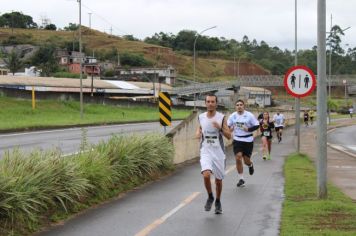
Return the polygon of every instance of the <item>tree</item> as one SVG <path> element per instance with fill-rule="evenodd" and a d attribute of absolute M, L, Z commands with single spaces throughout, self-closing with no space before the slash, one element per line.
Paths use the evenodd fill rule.
<path fill-rule="evenodd" d="M 31 59 L 31 64 L 32 64 L 42 69 L 42 75 L 44 76 L 48 76 L 50 75 L 58 69 L 58 62 L 55 56 L 56 50 L 56 48 L 54 44 L 47 44 L 40 46 L 39 50 L 35 53 Z"/>
<path fill-rule="evenodd" d="M 22 65 L 23 65 L 20 59 L 20 55 L 13 49 L 10 54 L 8 54 L 7 58 L 4 59 L 6 65 L 10 71 L 14 75 L 20 68 L 21 70 Z"/>
<path fill-rule="evenodd" d="M 341 36 L 344 35 L 344 31 L 338 25 L 334 25 L 331 29 L 331 31 L 328 37 L 327 38 L 327 44 L 331 49 L 331 53 L 335 53 L 340 55 L 345 53 L 344 52 L 344 51 L 340 45 L 341 43 Z"/>
<path fill-rule="evenodd" d="M 65 27 L 64 28 L 65 31 L 75 31 L 79 29 L 79 25 L 74 23 L 69 23 L 69 25 Z"/>
<path fill-rule="evenodd" d="M 36 23 L 34 22 L 32 17 L 28 15 L 26 15 L 21 12 L 18 12 L 14 11 L 16 12 L 6 13 L 1 16 L 0 17 L 0 27 L 17 28 L 36 28 L 38 27 Z"/>
<path fill-rule="evenodd" d="M 53 31 L 57 30 L 57 29 L 56 25 L 51 23 L 51 24 L 46 25 L 44 29 L 47 30 L 55 30 Z"/>

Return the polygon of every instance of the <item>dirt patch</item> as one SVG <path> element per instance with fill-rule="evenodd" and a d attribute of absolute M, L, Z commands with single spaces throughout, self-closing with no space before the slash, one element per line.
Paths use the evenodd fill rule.
<path fill-rule="evenodd" d="M 316 219 L 317 222 L 310 228 L 313 230 L 323 230 L 327 229 L 330 230 L 351 231 L 356 230 L 356 216 L 352 214 L 348 213 L 338 212 L 333 212 L 331 213 L 330 213 L 325 216 L 318 216 Z"/>

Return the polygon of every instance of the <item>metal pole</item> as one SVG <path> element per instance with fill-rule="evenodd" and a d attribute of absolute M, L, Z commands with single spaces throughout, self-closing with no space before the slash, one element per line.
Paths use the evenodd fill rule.
<path fill-rule="evenodd" d="M 93 78 L 94 70 L 94 66 L 92 66 L 91 80 L 91 95 L 93 98 Z"/>
<path fill-rule="evenodd" d="M 79 6 L 79 43 L 80 61 L 80 117 L 82 120 L 83 116 L 83 92 L 82 75 L 82 49 L 81 32 L 81 0 L 78 0 Z"/>
<path fill-rule="evenodd" d="M 332 51 L 332 47 L 330 43 L 329 48 L 329 66 L 328 87 L 328 99 L 330 102 L 331 98 L 331 67 Z M 330 106 L 331 105 L 327 106 L 327 113 L 329 125 L 331 122 L 331 115 Z M 332 33 L 331 28 L 332 30 L 332 15 L 331 13 L 330 30 L 330 35 L 329 33 L 330 37 Z"/>
<path fill-rule="evenodd" d="M 295 118 L 296 122 L 295 127 L 295 134 L 297 137 L 297 153 L 300 153 L 300 98 L 295 98 Z M 297 51 L 298 53 L 297 42 L 297 0 L 295 0 L 295 59 L 295 66 L 299 65 L 298 64 L 298 56 Z"/>
<path fill-rule="evenodd" d="M 35 110 L 35 89 L 33 85 L 32 88 L 32 109 Z"/>
<path fill-rule="evenodd" d="M 89 15 L 89 27 L 91 30 L 91 17 L 92 13 L 88 13 Z"/>
<path fill-rule="evenodd" d="M 197 87 L 196 86 L 196 74 L 195 76 L 196 72 L 196 42 L 200 34 L 204 33 L 204 32 L 217 27 L 218 26 L 212 26 L 214 27 L 210 27 L 206 29 L 205 29 L 196 35 L 193 46 L 193 79 L 195 83 L 194 82 L 194 87 Z M 194 97 L 194 110 L 196 110 L 196 88 L 195 88 Z"/>
<path fill-rule="evenodd" d="M 317 17 L 318 21 L 317 25 L 318 29 L 317 42 L 317 73 L 318 77 L 317 82 L 317 184 L 318 198 L 323 199 L 327 197 L 327 130 L 326 116 L 327 112 L 327 104 L 326 100 L 327 96 L 326 85 L 326 0 L 318 0 L 318 5 L 317 10 L 318 12 Z"/>

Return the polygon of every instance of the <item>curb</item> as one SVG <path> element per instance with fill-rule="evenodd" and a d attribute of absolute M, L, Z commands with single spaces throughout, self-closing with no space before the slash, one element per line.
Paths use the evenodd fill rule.
<path fill-rule="evenodd" d="M 330 142 L 327 142 L 327 146 L 335 150 L 343 153 L 350 156 L 351 157 L 356 159 L 356 154 L 351 153 L 345 150 L 344 149 L 342 146 L 329 143 Z M 327 132 L 327 134 L 328 134 L 334 131 L 338 128 L 346 127 L 356 125 L 354 124 L 347 124 L 343 125 L 338 125 L 335 127 L 330 128 Z"/>

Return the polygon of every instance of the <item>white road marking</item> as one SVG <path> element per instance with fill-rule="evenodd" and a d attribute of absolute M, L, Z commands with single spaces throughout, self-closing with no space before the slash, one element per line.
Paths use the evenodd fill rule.
<path fill-rule="evenodd" d="M 112 125 L 94 126 L 88 126 L 77 128 L 56 129 L 52 130 L 38 131 L 28 132 L 24 132 L 9 134 L 4 134 L 0 135 L 0 137 L 7 137 L 23 135 L 27 135 L 40 134 L 58 132 L 65 132 L 69 130 L 70 131 L 80 130 L 84 128 L 89 129 L 87 128 L 94 129 L 100 129 L 107 128 L 120 127 L 138 125 L 146 125 L 149 123 L 156 123 L 154 122 L 149 122 L 147 123 L 136 123 L 124 124 Z"/>
<path fill-rule="evenodd" d="M 145 236 L 147 235 L 153 230 L 163 223 L 170 217 L 174 214 L 179 210 L 194 200 L 200 193 L 201 192 L 195 192 L 189 196 L 184 200 L 176 207 L 146 227 L 134 235 L 137 236 Z"/>
<path fill-rule="evenodd" d="M 341 169 L 349 169 L 356 168 L 355 166 L 344 166 L 332 165 L 334 166 L 329 166 L 329 167 Z"/>

